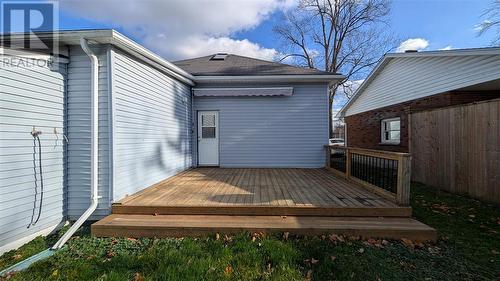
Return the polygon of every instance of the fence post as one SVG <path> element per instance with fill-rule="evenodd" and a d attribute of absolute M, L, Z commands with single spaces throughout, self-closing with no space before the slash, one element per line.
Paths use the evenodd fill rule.
<path fill-rule="evenodd" d="M 346 161 L 346 177 L 348 180 L 351 176 L 351 153 L 349 148 L 347 148 L 345 149 Z"/>
<path fill-rule="evenodd" d="M 397 188 L 396 199 L 398 204 L 405 206 L 410 205 L 410 192 L 411 170 L 411 155 L 400 155 L 398 158 L 398 169 Z"/>

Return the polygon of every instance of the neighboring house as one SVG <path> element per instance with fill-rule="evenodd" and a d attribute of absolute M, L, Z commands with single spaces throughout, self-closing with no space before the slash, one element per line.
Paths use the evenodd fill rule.
<path fill-rule="evenodd" d="M 500 180 L 500 148 L 498 116 L 498 101 L 492 101 L 484 105 L 471 106 L 470 104 L 500 98 L 500 48 L 483 48 L 442 51 L 414 52 L 387 54 L 355 93 L 353 97 L 342 109 L 337 116 L 346 120 L 347 146 L 391 151 L 408 152 L 412 153 L 412 179 L 443 188 L 453 192 L 464 193 L 486 200 L 500 202 L 500 193 L 498 189 Z"/>
<path fill-rule="evenodd" d="M 344 76 L 228 54 L 218 54 L 195 59 L 170 63 L 113 30 L 58 31 L 59 54 L 55 55 L 27 50 L 2 56 L 3 65 L 0 69 L 0 132 L 0 253 L 18 246 L 41 234 L 49 233 L 67 219 L 76 220 L 89 206 L 93 175 L 92 170 L 98 168 L 97 182 L 99 199 L 97 209 L 89 219 L 97 220 L 109 214 L 112 203 L 187 169 L 198 166 L 243 167 L 322 167 L 325 162 L 324 145 L 328 143 L 328 87 L 342 80 Z M 93 84 L 90 58 L 82 49 L 80 38 L 86 39 L 98 61 L 97 83 L 98 95 L 98 166 L 92 164 L 92 140 L 93 134 L 91 89 Z M 52 63 L 26 66 L 8 64 L 18 56 L 52 61 Z M 37 140 L 29 134 L 34 131 L 41 131 L 40 139 L 42 154 L 39 154 Z M 40 204 L 42 176 L 43 180 L 43 205 Z M 43 170 L 40 175 L 39 162 L 41 156 Z M 28 227 L 37 218 L 40 212 L 39 221 Z"/>

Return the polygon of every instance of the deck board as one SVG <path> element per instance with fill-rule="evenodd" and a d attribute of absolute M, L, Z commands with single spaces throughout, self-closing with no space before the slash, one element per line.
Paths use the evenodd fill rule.
<path fill-rule="evenodd" d="M 300 208 L 310 215 L 318 215 L 326 210 L 325 215 L 341 215 L 354 216 L 356 210 L 360 210 L 358 214 L 367 215 L 409 216 L 412 208 L 402 207 L 365 189 L 357 184 L 340 177 L 326 169 L 300 169 L 296 168 L 268 169 L 263 168 L 241 169 L 213 168 L 198 168 L 186 171 L 163 181 L 113 204 L 113 213 L 149 213 L 170 214 L 174 211 L 189 214 L 188 208 L 201 208 L 193 214 L 202 213 L 202 207 L 209 208 L 223 208 L 234 211 L 238 214 L 273 215 L 277 214 L 300 215 Z M 222 210 L 209 210 L 207 213 L 222 214 Z M 142 212 L 132 208 L 143 208 Z M 271 210 L 277 207 L 277 211 Z M 247 212 L 243 211 L 246 206 Z M 265 211 L 270 213 L 260 213 Z"/>
<path fill-rule="evenodd" d="M 434 229 L 411 218 L 339 217 L 319 217 L 245 216 L 210 215 L 160 215 L 156 216 L 146 215 L 120 215 L 114 214 L 92 225 L 92 235 L 103 237 L 149 237 L 194 236 L 210 234 L 217 232 L 228 233 L 237 233 L 241 231 L 258 232 L 288 232 L 296 234 L 317 235 L 315 234 L 333 233 L 366 237 L 373 237 L 397 239 L 406 238 L 416 241 L 436 241 L 436 233 Z"/>

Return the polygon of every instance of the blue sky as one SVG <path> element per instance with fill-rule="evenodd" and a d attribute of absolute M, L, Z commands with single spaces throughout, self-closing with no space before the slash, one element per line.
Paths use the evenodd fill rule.
<path fill-rule="evenodd" d="M 172 0 L 165 1 L 154 0 L 60 0 L 59 5 L 60 10 L 59 21 L 59 29 L 114 28 L 169 60 L 173 60 L 201 56 L 219 52 L 227 52 L 271 60 L 282 55 L 282 45 L 271 29 L 282 20 L 283 13 L 294 7 L 298 0 Z M 495 35 L 491 33 L 478 37 L 474 27 L 482 21 L 481 15 L 493 0 L 393 0 L 391 12 L 389 16 L 391 30 L 398 39 L 400 52 L 405 49 L 434 50 L 446 48 L 462 48 L 487 47 Z"/>
<path fill-rule="evenodd" d="M 421 38 L 429 42 L 425 50 L 434 50 L 451 46 L 451 48 L 460 48 L 483 47 L 488 46 L 493 38 L 493 34 L 488 34 L 478 37 L 474 28 L 481 20 L 481 15 L 491 2 L 491 0 L 395 0 L 392 4 L 392 8 L 390 16 L 391 27 L 395 35 L 403 41 L 412 38 Z M 109 22 L 105 20 L 93 19 L 84 13 L 80 13 L 66 9 L 61 4 L 60 28 L 65 29 L 96 28 L 114 28 L 151 48 L 170 59 L 183 58 L 176 54 L 170 55 L 159 50 L 157 46 L 148 46 L 147 40 L 137 31 L 138 27 L 131 27 L 123 26 L 119 21 Z M 281 45 L 272 30 L 273 26 L 280 22 L 283 10 L 276 9 L 251 26 L 244 27 L 240 30 L 236 27 L 236 31 L 222 34 L 232 39 L 242 40 L 246 39 L 251 42 L 257 44 L 262 48 L 279 50 Z M 155 1 L 144 1 L 142 5 L 154 5 Z"/>
<path fill-rule="evenodd" d="M 434 50 L 443 48 L 450 46 L 453 48 L 462 48 L 485 47 L 489 45 L 493 38 L 492 34 L 488 34 L 478 37 L 474 28 L 481 20 L 481 15 L 491 2 L 487 0 L 411 0 L 393 0 L 390 18 L 390 23 L 395 35 L 403 41 L 412 38 L 421 38 L 426 39 L 429 43 L 428 50 Z M 273 26 L 279 22 L 279 12 L 274 15 L 253 30 L 237 33 L 234 38 L 247 38 L 254 42 L 258 42 L 267 47 L 279 47 L 275 40 L 275 36 L 272 31 Z"/>

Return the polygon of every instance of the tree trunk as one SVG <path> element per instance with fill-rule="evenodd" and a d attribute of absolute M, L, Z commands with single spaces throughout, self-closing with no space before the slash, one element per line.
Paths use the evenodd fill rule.
<path fill-rule="evenodd" d="M 333 98 L 334 94 L 332 92 L 329 96 L 329 117 L 328 115 L 329 121 L 328 120 L 329 128 L 329 137 L 330 139 L 333 138 L 333 134 L 334 130 L 333 125 Z"/>

